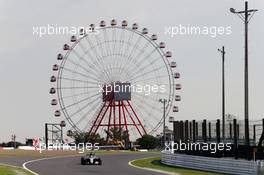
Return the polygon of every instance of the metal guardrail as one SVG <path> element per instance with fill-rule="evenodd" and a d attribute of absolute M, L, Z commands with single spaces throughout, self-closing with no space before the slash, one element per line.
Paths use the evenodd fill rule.
<path fill-rule="evenodd" d="M 170 152 L 167 152 L 163 151 L 162 154 L 161 161 L 163 164 L 180 167 L 208 171 L 230 174 L 239 175 L 264 175 L 264 163 L 261 161 L 257 161 L 237 160 L 229 158 L 215 158 L 199 156 L 195 156 L 183 154 L 174 154 Z"/>

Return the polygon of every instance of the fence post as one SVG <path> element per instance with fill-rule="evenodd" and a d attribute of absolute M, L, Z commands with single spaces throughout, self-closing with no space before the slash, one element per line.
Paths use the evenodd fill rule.
<path fill-rule="evenodd" d="M 253 136 L 254 144 L 256 144 L 256 125 L 253 125 Z"/>
<path fill-rule="evenodd" d="M 188 119 L 187 121 L 186 119 L 184 128 L 185 132 L 184 131 L 185 135 L 184 133 L 185 140 L 184 138 L 185 142 L 188 142 L 189 138 L 189 134 L 188 123 Z"/>
<path fill-rule="evenodd" d="M 239 158 L 237 156 L 237 138 L 238 140 L 237 135 L 237 120 L 235 119 L 233 120 L 234 132 L 234 149 L 235 159 Z"/>
<path fill-rule="evenodd" d="M 207 131 L 206 120 L 203 120 L 202 127 L 202 137 L 204 142 L 206 143 L 207 141 Z"/>
<path fill-rule="evenodd" d="M 199 133 L 198 122 L 195 123 L 196 133 L 196 139 L 199 140 Z"/>
<path fill-rule="evenodd" d="M 184 129 L 183 121 L 180 121 L 180 140 L 183 141 L 183 137 Z"/>
<path fill-rule="evenodd" d="M 193 138 L 193 142 L 196 142 L 196 128 L 195 125 L 196 127 L 195 123 L 196 123 L 194 119 L 192 122 L 192 124 Z"/>
<path fill-rule="evenodd" d="M 239 129 L 240 127 L 238 123 L 237 126 L 237 140 L 239 141 L 240 132 Z"/>
<path fill-rule="evenodd" d="M 178 133 L 179 135 L 178 130 L 178 121 L 174 121 L 173 124 L 174 137 L 174 141 L 177 142 L 178 140 Z"/>
<path fill-rule="evenodd" d="M 217 119 L 216 126 L 216 137 L 217 143 L 220 143 L 220 121 L 221 120 Z"/>
<path fill-rule="evenodd" d="M 193 139 L 192 134 L 192 122 L 190 120 L 189 125 L 189 137 L 191 141 Z"/>
<path fill-rule="evenodd" d="M 208 138 L 210 142 L 211 140 L 211 122 L 209 122 L 208 128 L 209 126 L 208 130 L 209 128 L 209 138 Z"/>
<path fill-rule="evenodd" d="M 229 128 L 230 136 L 230 140 L 232 140 L 232 123 L 229 123 Z"/>

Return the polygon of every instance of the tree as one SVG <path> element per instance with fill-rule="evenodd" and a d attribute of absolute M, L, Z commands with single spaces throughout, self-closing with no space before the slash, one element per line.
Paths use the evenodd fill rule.
<path fill-rule="evenodd" d="M 129 141 L 129 136 L 128 131 L 121 129 L 123 128 L 112 127 L 114 128 L 110 128 L 108 132 L 108 130 L 105 130 L 107 137 L 107 139 L 105 140 L 110 141 L 108 140 L 113 141 L 120 141 L 126 143 L 130 142 Z"/>
<path fill-rule="evenodd" d="M 159 143 L 159 139 L 151 135 L 143 135 L 141 138 L 137 139 L 137 143 L 139 144 L 141 149 L 154 149 L 158 147 Z"/>
<path fill-rule="evenodd" d="M 90 143 L 94 143 L 92 144 L 97 143 L 99 143 L 101 145 L 105 144 L 105 142 L 104 138 L 99 135 L 101 134 L 97 134 L 99 133 L 93 135 L 92 133 L 89 137 L 88 132 L 86 135 L 87 139 L 89 142 Z"/>
<path fill-rule="evenodd" d="M 99 143 L 100 145 L 104 144 L 104 139 L 98 134 L 90 134 L 90 135 L 86 132 L 73 132 L 71 137 L 74 138 L 76 144 L 81 143 L 90 143 L 94 144 L 95 143 Z"/>

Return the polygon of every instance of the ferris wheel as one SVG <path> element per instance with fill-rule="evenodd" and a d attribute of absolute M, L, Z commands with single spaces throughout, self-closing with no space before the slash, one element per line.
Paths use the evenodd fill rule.
<path fill-rule="evenodd" d="M 128 131 L 130 138 L 134 139 L 146 134 L 153 134 L 158 131 L 163 122 L 163 109 L 158 99 L 166 99 L 165 116 L 168 117 L 171 112 L 178 112 L 177 101 L 181 101 L 181 97 L 176 92 L 181 89 L 181 85 L 175 82 L 180 78 L 180 74 L 176 70 L 176 62 L 173 60 L 171 51 L 165 51 L 165 43 L 157 41 L 157 35 L 148 35 L 149 32 L 147 28 L 140 30 L 137 23 L 132 24 L 130 28 L 126 20 L 122 21 L 121 25 L 117 25 L 117 21 L 113 19 L 108 27 L 105 21 L 101 21 L 98 27 L 91 23 L 89 30 L 81 29 L 79 36 L 72 36 L 70 40 L 72 44 L 64 44 L 62 52 L 57 55 L 57 63 L 53 65 L 52 69 L 54 73 L 50 78 L 52 85 L 50 90 L 50 94 L 56 94 L 51 101 L 51 105 L 55 107 L 54 117 L 59 117 L 63 115 L 66 119 L 70 127 L 68 131 L 86 132 L 90 134 L 94 134 L 98 133 L 104 135 L 106 130 L 113 128 L 121 128 Z M 116 91 L 116 84 L 120 88 L 129 91 Z"/>

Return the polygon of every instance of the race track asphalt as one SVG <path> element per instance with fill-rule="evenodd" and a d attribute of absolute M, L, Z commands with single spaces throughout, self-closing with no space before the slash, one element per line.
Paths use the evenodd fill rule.
<path fill-rule="evenodd" d="M 157 156 L 157 154 L 143 153 L 145 154 L 114 154 L 100 155 L 103 163 L 101 166 L 97 165 L 81 165 L 80 162 L 81 156 L 67 157 L 63 157 L 51 159 L 47 159 L 36 161 L 30 162 L 26 164 L 26 167 L 40 175 L 161 175 L 161 173 L 135 168 L 128 165 L 128 162 L 132 160 L 146 157 L 150 157 Z M 10 161 L 5 161 L 5 163 L 18 164 L 24 160 L 10 162 Z M 0 158 L 0 162 L 3 162 Z"/>

